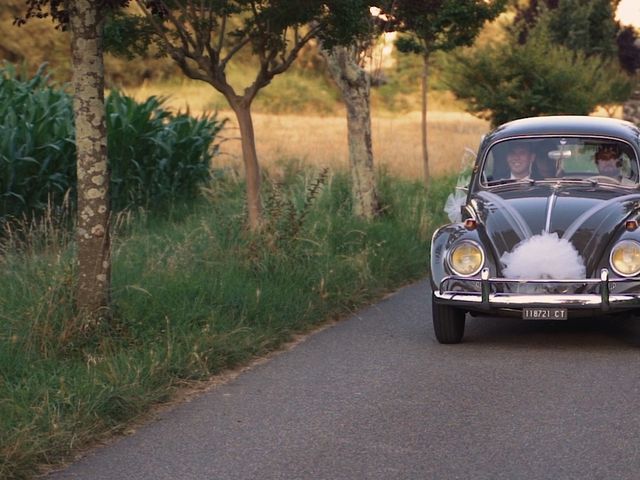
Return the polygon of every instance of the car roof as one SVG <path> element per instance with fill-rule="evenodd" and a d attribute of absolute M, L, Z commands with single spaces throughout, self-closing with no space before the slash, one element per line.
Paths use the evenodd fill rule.
<path fill-rule="evenodd" d="M 602 117 L 576 116 L 548 116 L 546 117 L 532 117 L 511 121 L 500 126 L 486 136 L 483 143 L 487 145 L 508 138 L 528 136 L 562 135 L 571 136 L 598 136 L 619 138 L 628 141 L 636 146 L 640 146 L 640 129 L 633 123 L 618 119 Z"/>

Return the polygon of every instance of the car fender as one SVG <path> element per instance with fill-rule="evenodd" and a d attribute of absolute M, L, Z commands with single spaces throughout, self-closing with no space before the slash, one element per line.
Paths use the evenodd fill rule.
<path fill-rule="evenodd" d="M 464 240 L 470 240 L 478 244 L 483 249 L 485 258 L 484 266 L 489 268 L 491 276 L 496 274 L 496 267 L 495 256 L 492 248 L 487 244 L 488 240 L 481 226 L 477 228 L 471 229 L 466 228 L 464 223 L 453 223 L 441 227 L 434 232 L 431 243 L 430 268 L 430 274 L 431 284 L 433 288 L 437 288 L 444 277 L 453 274 L 447 264 L 447 256 L 450 250 L 457 244 Z"/>

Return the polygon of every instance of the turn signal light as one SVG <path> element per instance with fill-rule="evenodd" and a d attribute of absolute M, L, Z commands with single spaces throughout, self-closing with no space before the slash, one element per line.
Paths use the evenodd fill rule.
<path fill-rule="evenodd" d="M 625 223 L 625 227 L 627 231 L 635 231 L 638 227 L 638 222 L 635 220 L 627 220 Z"/>
<path fill-rule="evenodd" d="M 466 219 L 464 222 L 464 227 L 468 230 L 475 230 L 477 227 L 477 221 L 473 219 Z"/>

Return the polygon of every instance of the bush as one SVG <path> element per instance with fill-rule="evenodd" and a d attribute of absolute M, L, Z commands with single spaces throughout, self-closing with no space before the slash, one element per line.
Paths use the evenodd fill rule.
<path fill-rule="evenodd" d="M 621 102 L 628 98 L 631 86 L 629 79 L 622 71 L 615 60 L 604 60 L 598 57 L 589 57 L 584 54 L 553 43 L 542 31 L 532 32 L 525 44 L 519 45 L 514 41 L 471 49 L 450 57 L 445 74 L 445 82 L 457 97 L 466 102 L 468 111 L 491 122 L 495 126 L 517 118 L 532 116 L 563 114 L 588 115 L 599 105 Z"/>
<path fill-rule="evenodd" d="M 111 202 L 114 210 L 140 206 L 147 208 L 164 206 L 177 200 L 188 200 L 197 194 L 198 185 L 210 178 L 210 163 L 218 148 L 213 143 L 224 123 L 209 115 L 196 120 L 184 114 L 175 115 L 162 108 L 163 100 L 152 97 L 140 104 L 116 91 L 107 98 L 107 120 L 109 159 L 112 176 Z M 48 207 L 59 208 L 66 198 L 75 198 L 75 143 L 71 97 L 62 90 L 51 87 L 42 67 L 32 79 L 23 80 L 10 65 L 0 69 L 0 222 L 19 217 L 34 218 L 40 216 Z"/>

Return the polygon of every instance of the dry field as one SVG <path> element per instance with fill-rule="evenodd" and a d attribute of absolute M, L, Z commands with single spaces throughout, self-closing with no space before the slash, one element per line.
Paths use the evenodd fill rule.
<path fill-rule="evenodd" d="M 348 167 L 348 153 L 346 119 L 338 117 L 321 117 L 286 115 L 254 114 L 257 150 L 262 165 L 267 168 L 277 167 L 281 161 L 298 160 L 310 165 L 321 167 L 344 168 Z M 420 117 L 418 113 L 394 117 L 373 117 L 372 125 L 374 160 L 377 166 L 385 168 L 392 174 L 408 178 L 422 178 L 422 159 L 420 143 Z M 462 113 L 435 112 L 430 115 L 428 128 L 431 171 L 436 175 L 460 170 L 466 149 L 476 151 L 482 135 L 488 131 L 488 124 Z M 241 152 L 237 129 L 230 121 L 223 135 L 228 139 L 222 145 L 223 156 L 217 161 L 223 165 L 236 165 L 241 163 Z"/>
<path fill-rule="evenodd" d="M 286 161 L 299 161 L 309 165 L 336 169 L 348 167 L 348 154 L 346 122 L 345 116 L 320 116 L 253 113 L 257 150 L 262 167 L 273 171 Z M 422 167 L 419 112 L 400 115 L 374 116 L 372 126 L 374 160 L 377 167 L 385 168 L 390 174 L 417 179 L 422 178 Z M 429 113 L 428 122 L 429 148 L 431 171 L 434 175 L 459 171 L 463 160 L 469 161 L 469 150 L 475 152 L 480 142 L 481 136 L 489 130 L 489 124 L 463 112 L 448 112 L 437 111 Z M 141 100 L 150 95 L 168 96 L 168 105 L 173 108 L 197 114 L 207 109 L 212 97 L 206 93 L 211 89 L 162 91 L 147 87 L 140 90 L 125 92 Z M 229 111 L 221 111 L 218 116 L 230 119 L 222 135 L 224 140 L 221 146 L 222 155 L 216 158 L 217 166 L 230 166 L 242 171 L 241 149 L 238 130 L 233 113 Z"/>

